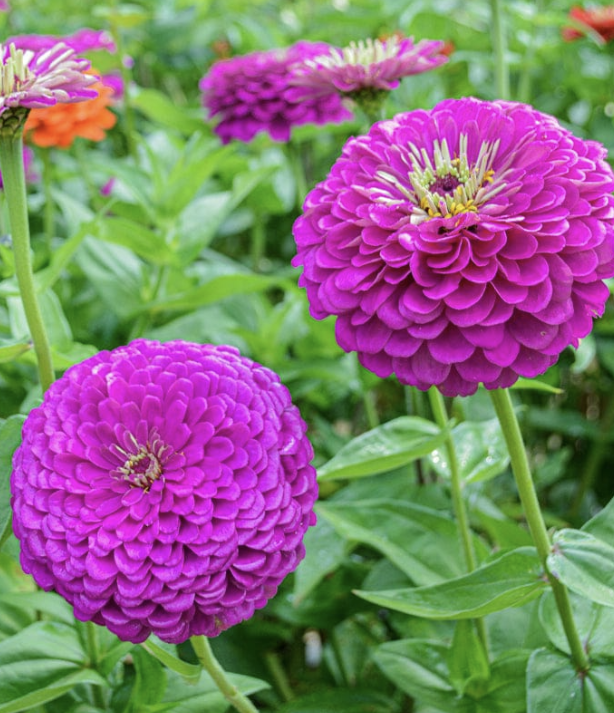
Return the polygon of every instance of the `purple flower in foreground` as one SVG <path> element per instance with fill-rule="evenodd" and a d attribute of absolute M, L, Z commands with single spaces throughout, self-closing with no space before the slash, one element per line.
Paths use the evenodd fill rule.
<path fill-rule="evenodd" d="M 289 140 L 292 127 L 308 123 L 322 124 L 343 121 L 351 118 L 351 113 L 344 108 L 339 97 L 302 99 L 298 101 L 290 97 L 291 65 L 329 51 L 329 46 L 323 43 L 300 42 L 285 50 L 273 50 L 257 52 L 216 62 L 198 85 L 203 93 L 203 102 L 209 113 L 209 118 L 220 117 L 214 129 L 224 144 L 234 139 L 250 142 L 258 132 L 267 131 L 273 140 L 285 142 Z"/>
<path fill-rule="evenodd" d="M 510 386 L 519 376 L 533 377 L 544 372 L 567 345 L 574 345 L 591 330 L 593 317 L 602 314 L 609 291 L 603 280 L 614 275 L 614 176 L 601 145 L 574 137 L 551 117 L 522 104 L 461 99 L 444 101 L 430 111 L 414 111 L 374 125 L 368 134 L 348 141 L 328 177 L 309 194 L 294 230 L 298 253 L 293 264 L 305 266 L 299 283 L 306 287 L 314 318 L 338 315 L 335 334 L 343 350 L 356 351 L 362 364 L 382 378 L 395 373 L 401 382 L 426 389 L 435 384 L 446 396 L 473 394 L 481 381 L 488 389 Z"/>
<path fill-rule="evenodd" d="M 73 49 L 64 44 L 59 43 L 50 48 L 38 51 L 18 49 L 19 37 L 0 45 L 0 116 L 8 109 L 45 107 L 60 103 L 70 103 L 95 98 L 98 92 L 87 88 L 97 81 L 96 77 L 84 73 L 90 66 L 89 61 L 77 57 Z"/>
<path fill-rule="evenodd" d="M 273 596 L 284 577 L 294 570 L 304 555 L 303 536 L 315 519 L 312 509 L 317 493 L 311 446 L 305 434 L 306 427 L 286 388 L 272 371 L 242 356 L 232 347 L 138 340 L 127 346 L 99 354 L 69 369 L 46 393 L 42 405 L 31 412 L 23 427 L 23 442 L 14 455 L 11 483 L 15 534 L 21 541 L 21 565 L 44 590 L 54 589 L 73 605 L 76 618 L 105 625 L 122 639 L 139 643 L 151 633 L 175 644 L 197 634 L 212 636 L 249 617 Z"/>
<path fill-rule="evenodd" d="M 290 95 L 296 99 L 332 96 L 339 94 L 360 101 L 361 95 L 381 92 L 386 93 L 398 87 L 401 78 L 430 70 L 446 62 L 447 58 L 442 52 L 445 43 L 441 41 L 423 40 L 415 44 L 412 38 L 399 39 L 396 35 L 384 41 L 370 39 L 351 44 L 343 49 L 333 48 L 319 56 L 308 58 L 294 68 L 291 83 L 297 87 Z"/>

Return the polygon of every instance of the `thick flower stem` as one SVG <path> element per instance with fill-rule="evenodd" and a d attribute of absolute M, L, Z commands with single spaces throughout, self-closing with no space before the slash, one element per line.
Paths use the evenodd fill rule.
<path fill-rule="evenodd" d="M 506 100 L 510 99 L 510 93 L 509 72 L 506 55 L 507 48 L 502 16 L 502 5 L 501 0 L 491 0 L 492 26 L 492 39 L 494 55 L 495 73 L 496 89 L 497 99 Z"/>
<path fill-rule="evenodd" d="M 444 444 L 448 460 L 450 472 L 450 480 L 453 508 L 464 555 L 466 569 L 469 573 L 477 568 L 477 560 L 472 539 L 472 534 L 462 493 L 462 485 L 457 456 L 452 436 L 449 433 Z M 448 417 L 443 398 L 437 387 L 431 387 L 428 392 L 432 411 L 436 423 L 442 430 L 448 427 Z M 476 619 L 476 627 L 485 651 L 488 652 L 488 639 L 485 625 L 483 619 Z"/>
<path fill-rule="evenodd" d="M 15 263 L 15 271 L 26 318 L 35 350 L 40 380 L 44 392 L 54 380 L 54 375 L 49 344 L 36 293 L 30 253 L 30 237 L 26 197 L 26 189 L 23 158 L 22 134 L 19 132 L 14 135 L 0 134 L 0 167 L 2 172 L 7 203 Z"/>
<path fill-rule="evenodd" d="M 89 661 L 89 665 L 91 669 L 96 670 L 98 666 L 99 658 L 99 650 L 97 625 L 91 621 L 85 622 L 86 645 Z M 100 686 L 96 685 L 92 685 L 92 695 L 94 704 L 102 710 L 106 710 L 106 704 L 104 692 Z"/>
<path fill-rule="evenodd" d="M 589 662 L 574 621 L 568 592 L 564 585 L 548 571 L 546 561 L 551 549 L 551 545 L 535 489 L 519 425 L 513 407 L 509 393 L 506 389 L 497 389 L 489 392 L 506 441 L 511 460 L 512 469 L 518 489 L 525 516 L 539 557 L 551 587 L 576 669 L 580 672 L 588 671 Z"/>
<path fill-rule="evenodd" d="M 215 657 L 211 649 L 208 639 L 203 636 L 193 636 L 190 640 L 193 648 L 201 664 L 214 681 L 220 691 L 232 706 L 241 713 L 258 713 L 258 709 L 253 705 L 249 699 L 242 694 L 229 680 L 226 673 Z"/>

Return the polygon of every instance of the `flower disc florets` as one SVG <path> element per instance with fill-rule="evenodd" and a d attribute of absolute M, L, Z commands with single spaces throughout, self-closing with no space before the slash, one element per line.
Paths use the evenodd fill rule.
<path fill-rule="evenodd" d="M 76 618 L 108 626 L 119 638 L 137 643 L 154 633 L 167 642 L 178 643 L 197 633 L 212 636 L 249 617 L 273 596 L 282 580 L 304 557 L 303 536 L 315 519 L 312 508 L 317 494 L 311 449 L 305 425 L 288 392 L 273 372 L 246 358 L 230 347 L 139 340 L 110 352 L 103 352 L 71 368 L 47 390 L 42 405 L 31 412 L 23 427 L 23 442 L 14 455 L 11 483 L 15 533 L 21 542 L 21 564 L 42 588 L 56 591 L 73 604 Z"/>
<path fill-rule="evenodd" d="M 381 377 L 396 374 L 400 381 L 424 389 L 436 384 L 445 395 L 469 395 L 483 382 L 488 389 L 509 386 L 520 376 L 533 377 L 545 371 L 567 345 L 574 345 L 591 330 L 593 317 L 602 314 L 609 291 L 603 280 L 614 275 L 614 176 L 600 144 L 576 138 L 553 118 L 521 104 L 463 99 L 444 101 L 430 111 L 414 111 L 374 125 L 368 135 L 349 140 L 327 178 L 306 197 L 303 215 L 295 222 L 294 233 L 298 249 L 294 264 L 305 266 L 299 283 L 306 287 L 313 317 L 337 316 L 336 331 L 338 342 L 347 351 L 356 351 L 362 364 Z"/>
<path fill-rule="evenodd" d="M 65 103 L 76 102 L 97 97 L 97 92 L 88 88 L 97 78 L 84 73 L 90 66 L 89 61 L 76 57 L 75 50 L 60 42 L 49 48 L 38 51 L 17 48 L 19 37 L 14 43 L 10 40 L 0 46 L 0 115 L 10 109 L 27 109 L 50 106 L 60 102 Z"/>
<path fill-rule="evenodd" d="M 265 131 L 276 141 L 288 142 L 292 127 L 308 123 L 322 124 L 343 121 L 351 118 L 351 113 L 344 108 L 339 98 L 335 96 L 332 100 L 312 99 L 293 99 L 291 89 L 291 67 L 296 63 L 327 51 L 330 47 L 323 43 L 300 42 L 285 50 L 272 50 L 253 53 L 216 62 L 200 83 L 204 104 L 211 118 L 220 118 L 214 129 L 224 144 L 235 138 L 245 142 L 251 141 L 258 132 Z"/>
<path fill-rule="evenodd" d="M 415 44 L 412 38 L 399 39 L 396 35 L 386 40 L 369 40 L 352 43 L 346 48 L 332 48 L 327 52 L 311 59 L 307 58 L 293 69 L 292 83 L 296 88 L 292 96 L 297 98 L 333 96 L 337 94 L 358 100 L 363 92 L 387 92 L 397 87 L 401 78 L 433 69 L 447 61 L 447 57 L 442 53 L 444 45 L 442 41 L 423 40 Z"/>

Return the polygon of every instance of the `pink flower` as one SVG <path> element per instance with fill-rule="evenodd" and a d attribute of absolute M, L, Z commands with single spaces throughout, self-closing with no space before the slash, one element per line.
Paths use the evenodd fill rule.
<path fill-rule="evenodd" d="M 208 110 L 209 118 L 217 117 L 219 121 L 214 129 L 224 144 L 233 139 L 250 142 L 258 132 L 265 131 L 276 141 L 288 141 L 292 127 L 308 123 L 322 124 L 343 121 L 351 117 L 350 112 L 343 107 L 339 98 L 296 100 L 291 98 L 291 73 L 290 68 L 293 64 L 327 51 L 328 44 L 300 42 L 285 50 L 269 50 L 215 62 L 207 74 L 200 82 L 204 105 Z"/>
<path fill-rule="evenodd" d="M 50 48 L 41 50 L 18 49 L 19 38 L 14 38 L 4 44 L 0 44 L 0 60 L 2 76 L 2 84 L 0 90 L 0 116 L 8 109 L 23 108 L 27 109 L 51 106 L 57 103 L 66 103 L 77 102 L 97 97 L 97 92 L 88 87 L 97 81 L 94 76 L 84 73 L 90 66 L 88 61 L 77 57 L 73 49 L 62 43 L 57 44 Z"/>
<path fill-rule="evenodd" d="M 415 44 L 412 38 L 399 39 L 396 35 L 384 41 L 370 39 L 351 44 L 344 49 L 334 48 L 318 56 L 306 59 L 300 64 L 294 65 L 291 84 L 297 87 L 291 95 L 294 99 L 331 96 L 337 94 L 354 98 L 362 92 L 382 91 L 387 92 L 398 87 L 400 78 L 430 70 L 446 62 L 447 58 L 443 53 L 444 43 L 440 41 L 423 40 Z"/>
<path fill-rule="evenodd" d="M 309 464 L 313 454 L 302 418 L 276 374 L 225 346 L 139 340 L 109 352 L 102 352 L 71 368 L 47 390 L 42 405 L 32 411 L 23 426 L 23 441 L 14 456 L 11 480 L 14 530 L 21 543 L 21 565 L 45 591 L 54 589 L 74 606 L 75 617 L 104 625 L 124 640 L 140 643 L 153 632 L 167 642 L 180 643 L 192 635 L 214 636 L 249 617 L 275 594 L 279 584 L 304 558 L 303 535 L 316 520 L 312 510 L 317 494 L 314 468 Z"/>
<path fill-rule="evenodd" d="M 356 351 L 362 364 L 382 378 L 394 373 L 401 382 L 425 389 L 435 385 L 447 396 L 472 394 L 481 382 L 489 389 L 509 386 L 521 376 L 534 378 L 555 362 L 560 352 L 591 332 L 593 318 L 602 314 L 609 291 L 603 280 L 614 275 L 614 176 L 601 145 L 574 137 L 553 118 L 521 104 L 463 99 L 443 101 L 430 111 L 412 111 L 374 125 L 366 136 L 350 139 L 327 178 L 310 192 L 294 228 L 298 252 L 293 264 L 305 266 L 299 283 L 306 288 L 312 315 L 318 319 L 337 314 L 336 333 L 339 344 L 347 351 Z"/>

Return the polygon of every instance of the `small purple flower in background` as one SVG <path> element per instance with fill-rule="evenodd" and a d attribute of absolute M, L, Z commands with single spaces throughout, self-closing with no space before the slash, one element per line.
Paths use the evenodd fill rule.
<path fill-rule="evenodd" d="M 299 284 L 305 287 L 314 318 L 337 315 L 336 336 L 343 350 L 356 351 L 362 364 L 382 378 L 394 373 L 401 382 L 424 390 L 435 384 L 447 396 L 472 394 L 481 382 L 489 389 L 510 386 L 521 376 L 534 378 L 554 363 L 562 350 L 590 333 L 594 316 L 602 315 L 609 291 L 603 280 L 614 275 L 614 176 L 600 144 L 576 138 L 553 118 L 521 104 L 463 99 L 443 101 L 430 111 L 413 111 L 373 125 L 368 135 L 349 140 L 326 180 L 313 188 L 293 229 L 299 253 L 292 264 L 305 266 Z"/>
<path fill-rule="evenodd" d="M 259 131 L 267 131 L 273 140 L 284 142 L 289 140 L 292 127 L 308 123 L 322 124 L 343 122 L 352 116 L 337 97 L 302 99 L 298 102 L 290 97 L 291 66 L 328 51 L 329 46 L 323 43 L 300 42 L 287 49 L 262 51 L 215 62 L 200 83 L 204 105 L 208 110 L 209 118 L 219 117 L 219 121 L 214 130 L 225 144 L 234 138 L 249 143 Z"/>
<path fill-rule="evenodd" d="M 23 427 L 23 442 L 14 455 L 11 483 L 15 534 L 21 541 L 21 565 L 44 590 L 54 589 L 72 604 L 77 618 L 105 625 L 122 639 L 138 643 L 154 633 L 167 642 L 178 643 L 193 635 L 213 636 L 251 616 L 271 598 L 286 575 L 294 570 L 304 555 L 303 536 L 315 519 L 312 509 L 317 493 L 312 448 L 305 434 L 306 427 L 286 388 L 272 371 L 242 356 L 233 347 L 139 340 L 109 352 L 103 352 L 71 368 L 47 390 L 42 405 L 31 412 Z"/>
<path fill-rule="evenodd" d="M 313 58 L 306 58 L 301 64 L 294 67 L 291 82 L 296 88 L 290 96 L 297 101 L 307 98 L 321 98 L 339 95 L 352 99 L 361 105 L 366 101 L 370 103 L 385 96 L 388 92 L 398 87 L 401 78 L 431 70 L 447 61 L 447 56 L 442 53 L 445 43 L 441 41 L 423 40 L 415 44 L 412 38 L 402 38 L 395 35 L 386 40 L 372 40 L 360 41 L 342 49 L 336 48 Z"/>
<path fill-rule="evenodd" d="M 38 51 L 18 48 L 19 38 L 13 38 L 0 45 L 1 82 L 0 87 L 0 115 L 10 109 L 26 109 L 51 106 L 57 103 L 69 103 L 95 98 L 98 92 L 87 88 L 97 81 L 95 77 L 84 72 L 90 67 L 89 61 L 77 57 L 74 50 L 63 43 L 59 43 L 50 48 Z"/>
<path fill-rule="evenodd" d="M 63 36 L 43 35 L 23 35 L 12 38 L 12 41 L 18 49 L 28 49 L 34 51 L 40 51 L 52 48 L 59 43 L 63 43 L 74 50 L 78 54 L 90 51 L 105 50 L 111 53 L 116 53 L 116 46 L 110 33 L 104 30 L 95 30 L 87 28 L 83 28 L 70 35 Z"/>

